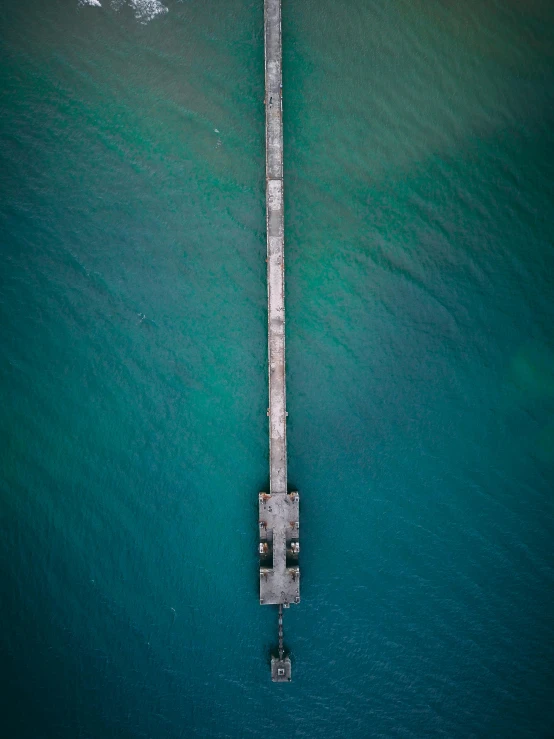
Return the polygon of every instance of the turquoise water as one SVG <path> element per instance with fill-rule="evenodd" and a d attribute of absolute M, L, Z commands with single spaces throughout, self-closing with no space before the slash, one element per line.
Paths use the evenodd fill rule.
<path fill-rule="evenodd" d="M 294 683 L 277 687 L 269 681 L 268 654 L 276 639 L 276 614 L 257 605 L 257 493 L 267 485 L 267 421 L 262 2 L 102 0 L 100 7 L 69 0 L 6 0 L 0 7 L 2 115 L 0 119 L 0 308 L 1 632 L 5 737 L 266 737 L 553 737 L 554 587 L 554 184 L 554 11 L 548 2 L 422 0 L 283 2 L 288 343 L 289 476 L 302 495 L 302 604 L 286 613 L 285 637 L 293 659 Z"/>

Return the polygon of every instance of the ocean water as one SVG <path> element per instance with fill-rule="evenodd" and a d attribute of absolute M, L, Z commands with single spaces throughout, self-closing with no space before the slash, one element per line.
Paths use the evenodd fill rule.
<path fill-rule="evenodd" d="M 302 603 L 285 614 L 285 639 L 293 660 L 293 684 L 273 685 L 269 678 L 269 653 L 276 640 L 276 613 L 257 601 L 257 493 L 267 486 L 267 420 L 262 1 L 255 0 L 5 0 L 0 7 L 2 113 L 0 117 L 0 414 L 2 735 L 10 739 L 172 737 L 554 737 L 554 558 L 554 7 L 546 0 L 343 0 L 283 0 L 289 447 L 289 477 L 302 502 Z"/>

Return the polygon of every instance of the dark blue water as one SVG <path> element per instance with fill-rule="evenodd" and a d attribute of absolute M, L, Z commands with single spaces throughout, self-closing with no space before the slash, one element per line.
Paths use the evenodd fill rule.
<path fill-rule="evenodd" d="M 276 613 L 257 604 L 257 493 L 267 486 L 267 420 L 262 1 L 100 0 L 99 6 L 71 0 L 5 0 L 0 9 L 2 115 L 0 119 L 0 561 L 3 736 L 41 738 L 214 737 L 553 737 L 554 536 L 554 11 L 550 2 L 310 0 L 283 4 L 288 334 L 289 475 L 302 500 L 302 604 L 286 613 L 285 638 L 293 659 L 294 683 L 284 687 L 270 683 L 268 657 L 276 638 Z"/>

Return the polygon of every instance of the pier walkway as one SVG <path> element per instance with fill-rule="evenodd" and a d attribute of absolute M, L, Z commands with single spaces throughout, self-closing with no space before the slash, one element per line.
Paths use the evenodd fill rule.
<path fill-rule="evenodd" d="M 300 575 L 298 564 L 299 542 L 299 495 L 287 491 L 287 464 L 285 350 L 284 251 L 283 146 L 282 109 L 282 73 L 281 0 L 264 0 L 266 142 L 266 201 L 268 301 L 269 447 L 270 484 L 269 493 L 260 493 L 259 502 L 260 603 L 280 605 L 280 658 L 272 663 L 272 676 L 275 681 L 290 680 L 290 660 L 283 657 L 282 634 L 282 608 L 300 601 L 299 585 Z"/>
<path fill-rule="evenodd" d="M 284 330 L 285 316 L 284 293 L 284 223 L 283 178 L 282 87 L 281 60 L 281 0 L 265 0 L 265 51 L 266 119 L 266 203 L 267 245 L 269 390 L 270 445 L 270 493 L 287 493 L 286 395 L 285 366 L 285 339 Z"/>

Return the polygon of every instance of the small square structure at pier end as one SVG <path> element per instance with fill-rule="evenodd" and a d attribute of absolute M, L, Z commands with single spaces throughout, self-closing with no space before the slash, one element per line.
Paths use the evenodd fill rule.
<path fill-rule="evenodd" d="M 274 657 L 271 661 L 271 666 L 272 682 L 291 682 L 291 663 L 290 658 L 287 657 L 282 660 Z"/>

